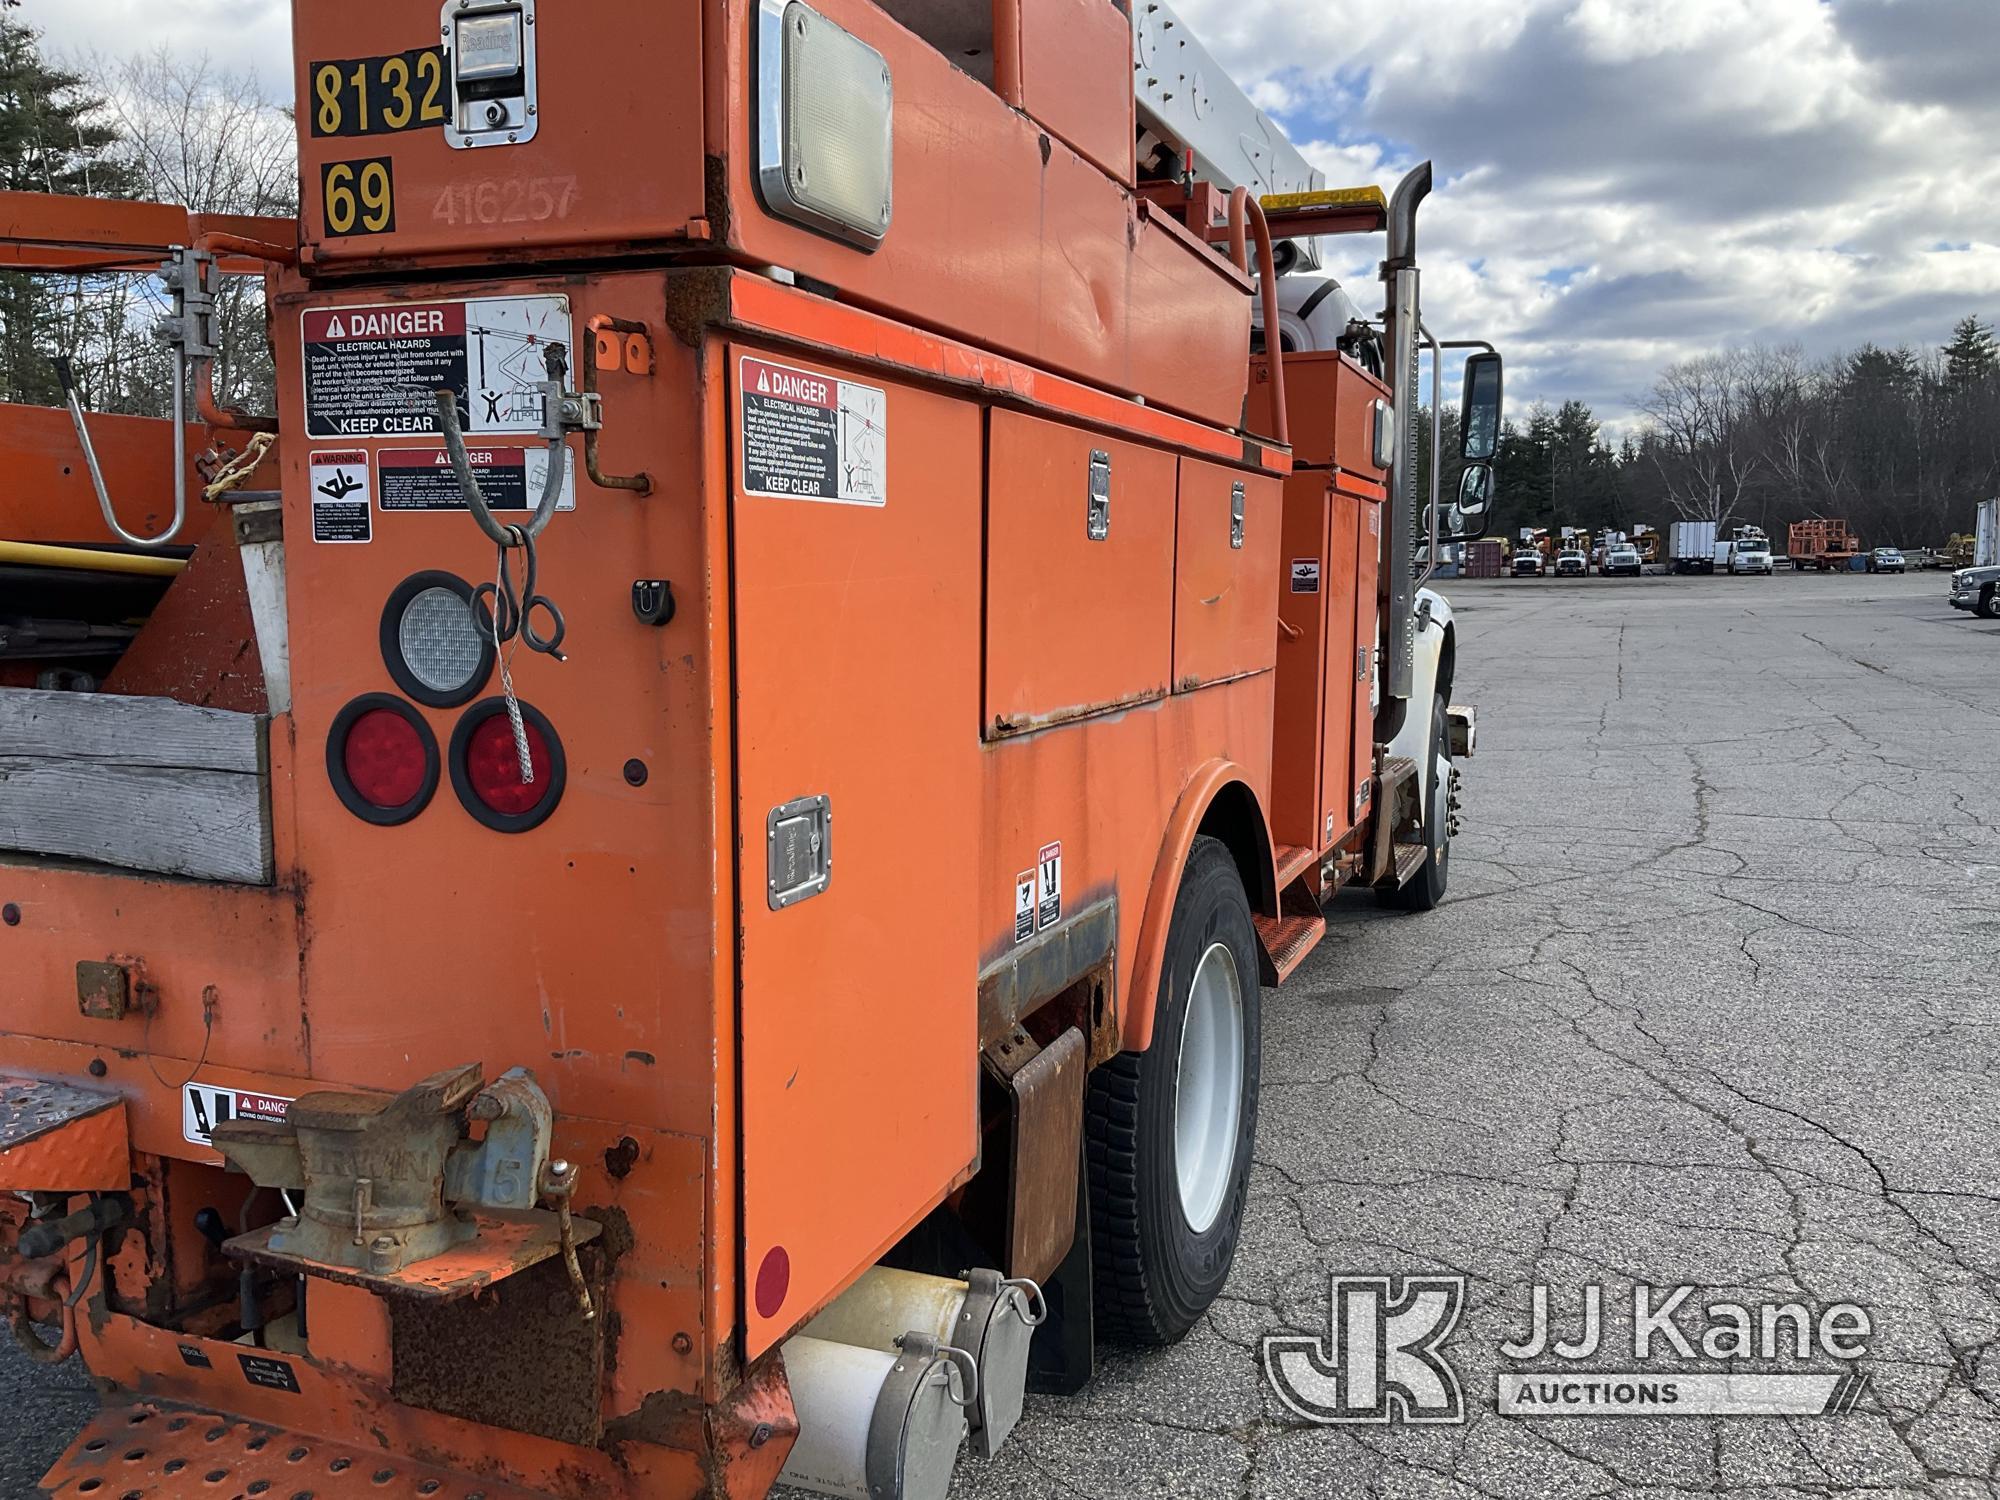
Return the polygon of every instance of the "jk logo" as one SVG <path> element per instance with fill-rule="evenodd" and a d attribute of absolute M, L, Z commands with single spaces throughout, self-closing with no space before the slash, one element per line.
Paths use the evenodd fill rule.
<path fill-rule="evenodd" d="M 1456 1373 L 1438 1350 L 1460 1318 L 1466 1290 L 1463 1276 L 1409 1276 L 1396 1280 L 1386 1276 L 1336 1275 L 1331 1278 L 1329 1329 L 1325 1339 L 1296 1335 L 1268 1335 L 1262 1340 L 1265 1374 L 1285 1406 L 1312 1423 L 1328 1424 L 1405 1422 L 1455 1424 L 1465 1421 L 1464 1401 Z"/>

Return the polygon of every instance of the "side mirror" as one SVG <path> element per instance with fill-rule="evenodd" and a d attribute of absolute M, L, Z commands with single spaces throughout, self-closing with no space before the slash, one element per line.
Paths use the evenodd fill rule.
<path fill-rule="evenodd" d="M 1481 462 L 1468 465 L 1463 472 L 1457 498 L 1447 518 L 1451 523 L 1448 534 L 1440 539 L 1458 542 L 1476 540 L 1485 534 L 1496 489 L 1492 464 Z"/>
<path fill-rule="evenodd" d="M 1470 462 L 1488 462 L 1496 456 L 1502 417 L 1503 364 L 1498 353 L 1482 352 L 1471 356 L 1466 360 L 1460 426 L 1461 458 Z"/>

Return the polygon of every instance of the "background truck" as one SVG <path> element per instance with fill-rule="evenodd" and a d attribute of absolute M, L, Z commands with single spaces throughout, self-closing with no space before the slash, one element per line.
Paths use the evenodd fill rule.
<path fill-rule="evenodd" d="M 1717 525 L 1713 520 L 1690 521 L 1684 520 L 1671 523 L 1668 535 L 1668 558 L 1670 569 L 1674 574 L 1712 573 L 1716 565 Z"/>
<path fill-rule="evenodd" d="M 1028 1387 L 1076 1389 L 1100 1335 L 1150 1345 L 1182 1337 L 1224 1285 L 1244 1214 L 1259 1095 L 1260 1007 L 1326 932 L 1322 903 L 1345 886 L 1418 911 L 1444 898 L 1473 714 L 1451 702 L 1459 632 L 1414 558 L 1477 535 L 1490 500 L 1503 371 L 1489 349 L 1466 360 L 1457 504 L 1418 489 L 1421 166 L 1394 191 L 1327 189 L 1164 7 L 1016 0 L 992 6 L 468 0 L 427 16 L 396 0 L 294 8 L 303 212 L 296 221 L 205 221 L 169 207 L 8 197 L 10 267 L 161 275 L 173 419 L 0 408 L 10 612 L 0 727 L 6 966 L 0 977 L 0 1284 L 41 1359 L 84 1358 L 105 1405 L 44 1481 L 60 1495 L 308 1494 L 584 1499 L 764 1494 L 781 1479 L 849 1497 L 943 1496 L 963 1440 L 982 1457 L 1006 1440 Z M 278 372 L 275 412 L 225 412 L 210 394 L 215 277 L 263 277 Z M 1336 309 L 1315 240 L 1379 235 L 1386 319 L 1315 326 L 1298 308 Z M 980 256 L 965 254 L 967 191 L 981 201 Z"/>

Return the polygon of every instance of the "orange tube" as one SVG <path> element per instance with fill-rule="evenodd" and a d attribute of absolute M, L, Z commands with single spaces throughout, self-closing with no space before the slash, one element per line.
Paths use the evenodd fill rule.
<path fill-rule="evenodd" d="M 1273 242 L 1267 218 L 1259 202 L 1239 188 L 1237 192 L 1244 193 L 1251 225 L 1256 234 L 1259 280 L 1266 333 L 1266 353 L 1270 369 L 1277 442 L 1289 448 L 1289 430 L 1281 340 L 1277 337 L 1280 321 Z"/>
<path fill-rule="evenodd" d="M 1229 201 L 1228 241 L 1230 258 L 1238 270 L 1248 274 L 1247 228 L 1249 193 L 1247 187 L 1239 186 L 1232 190 Z"/>

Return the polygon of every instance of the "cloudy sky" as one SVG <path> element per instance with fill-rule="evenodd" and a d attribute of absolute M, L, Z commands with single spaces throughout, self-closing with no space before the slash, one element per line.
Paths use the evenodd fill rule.
<path fill-rule="evenodd" d="M 1817 354 L 1864 342 L 1938 344 L 1962 315 L 2000 320 L 2000 0 L 1310 0 L 1179 0 L 1198 34 L 1338 184 L 1393 181 L 1423 155 L 1435 161 L 1440 183 L 1423 216 L 1427 307 L 1440 331 L 1490 337 L 1510 355 L 1509 405 L 1579 396 L 1616 421 L 1663 362 L 1735 343 L 1798 341 Z M 58 46 L 128 50 L 162 43 L 260 72 L 274 92 L 288 91 L 288 4 L 274 0 L 26 0 L 24 12 Z M 1339 269 L 1365 282 L 1372 254 Z"/>

